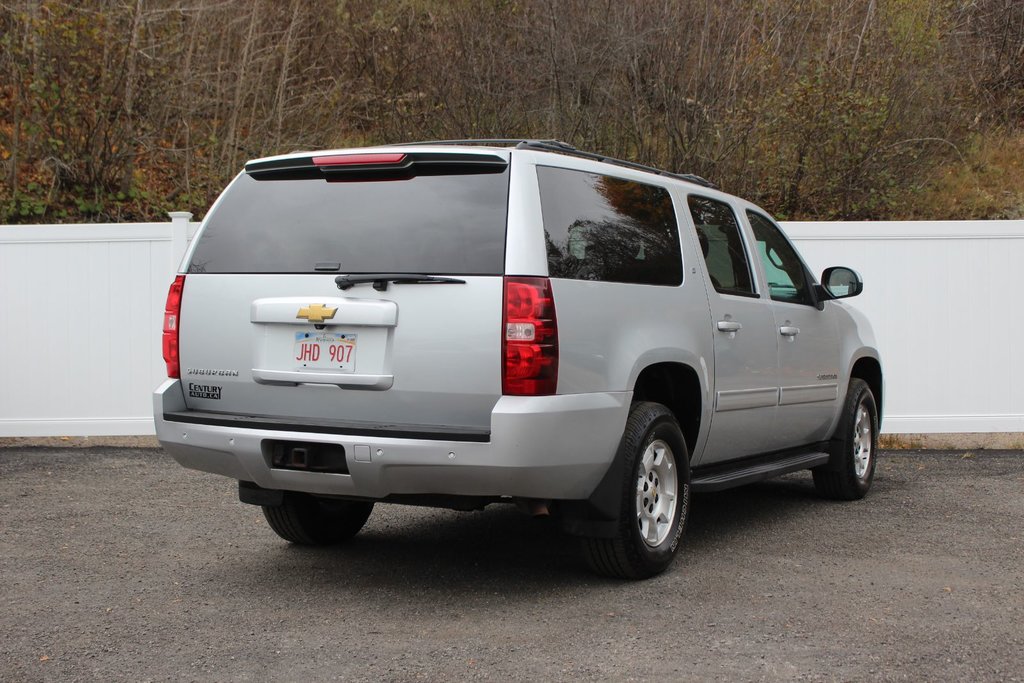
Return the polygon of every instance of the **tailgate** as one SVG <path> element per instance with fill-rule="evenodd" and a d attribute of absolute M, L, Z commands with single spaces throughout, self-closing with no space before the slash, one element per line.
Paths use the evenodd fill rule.
<path fill-rule="evenodd" d="M 501 393 L 500 346 L 502 278 L 464 275 L 465 285 L 391 285 L 386 292 L 377 292 L 368 284 L 341 294 L 331 276 L 269 275 L 188 275 L 186 281 L 180 324 L 181 377 L 189 409 L 312 420 L 372 423 L 384 426 L 432 425 L 489 428 L 490 412 Z"/>

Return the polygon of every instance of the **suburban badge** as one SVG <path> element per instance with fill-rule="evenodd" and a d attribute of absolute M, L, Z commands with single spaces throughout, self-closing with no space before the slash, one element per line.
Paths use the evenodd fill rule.
<path fill-rule="evenodd" d="M 313 304 L 308 306 L 300 308 L 296 316 L 299 319 L 306 319 L 312 323 L 322 323 L 323 321 L 333 319 L 338 309 L 327 307 L 321 304 Z"/>

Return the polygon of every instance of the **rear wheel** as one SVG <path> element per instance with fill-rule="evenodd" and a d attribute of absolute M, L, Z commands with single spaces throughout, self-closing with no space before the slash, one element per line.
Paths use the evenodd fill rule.
<path fill-rule="evenodd" d="M 650 577 L 664 571 L 674 558 L 687 521 L 690 503 L 690 474 L 687 448 L 676 419 L 668 409 L 658 403 L 640 402 L 632 405 L 621 444 L 618 461 L 622 462 L 626 472 L 621 493 L 620 512 L 615 535 L 611 538 L 583 538 L 585 557 L 593 571 L 607 576 L 637 579 Z"/>
<path fill-rule="evenodd" d="M 327 545 L 339 543 L 353 537 L 363 527 L 372 511 L 374 503 L 328 500 L 294 492 L 285 492 L 281 506 L 262 506 L 264 515 L 271 528 L 284 540 L 301 545 Z"/>
<path fill-rule="evenodd" d="M 870 488 L 874 475 L 877 449 L 878 419 L 874 397 L 869 387 L 863 380 L 852 378 L 850 383 L 839 426 L 830 446 L 831 458 L 829 464 L 812 470 L 815 486 L 819 494 L 827 498 L 839 500 L 856 500 L 864 497 Z"/>

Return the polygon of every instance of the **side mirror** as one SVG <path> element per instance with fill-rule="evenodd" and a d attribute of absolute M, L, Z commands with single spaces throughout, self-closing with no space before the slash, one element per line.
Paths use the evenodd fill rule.
<path fill-rule="evenodd" d="M 829 296 L 834 299 L 848 298 L 859 295 L 863 290 L 863 282 L 858 273 L 848 267 L 831 267 L 824 270 L 821 277 L 822 287 Z"/>

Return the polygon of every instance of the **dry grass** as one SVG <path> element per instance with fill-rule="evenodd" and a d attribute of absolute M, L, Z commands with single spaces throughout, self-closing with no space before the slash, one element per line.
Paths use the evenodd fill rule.
<path fill-rule="evenodd" d="M 992 433 L 883 434 L 879 436 L 879 448 L 886 450 L 964 450 L 963 458 L 968 459 L 975 457 L 975 451 L 996 450 L 1024 450 L 1024 433 L 1014 432 Z"/>
<path fill-rule="evenodd" d="M 923 441 L 910 435 L 896 434 L 883 434 L 879 436 L 878 443 L 880 448 L 888 450 L 919 449 L 924 448 Z"/>
<path fill-rule="evenodd" d="M 1024 134 L 993 132 L 974 139 L 968 147 L 959 150 L 961 157 L 937 168 L 932 179 L 922 188 L 918 188 L 902 201 L 897 200 L 896 205 L 905 207 L 893 218 L 919 219 L 1024 219 Z"/>

